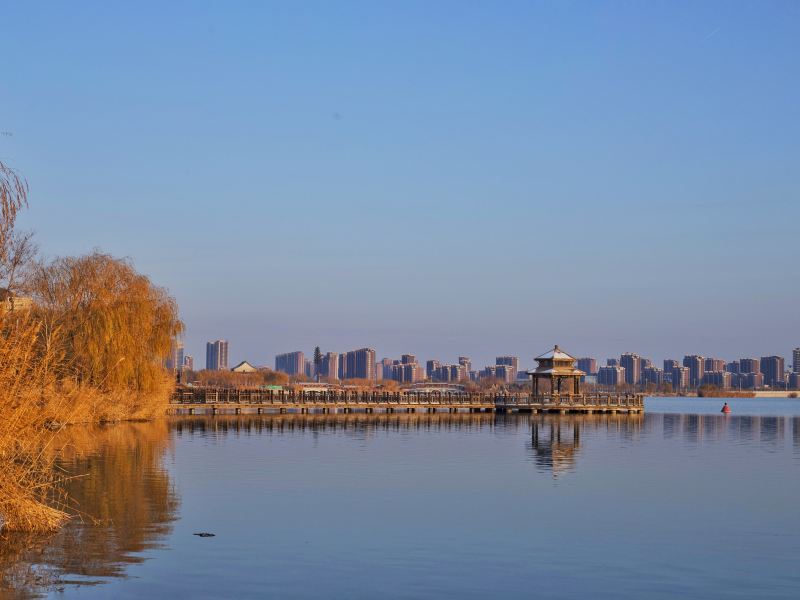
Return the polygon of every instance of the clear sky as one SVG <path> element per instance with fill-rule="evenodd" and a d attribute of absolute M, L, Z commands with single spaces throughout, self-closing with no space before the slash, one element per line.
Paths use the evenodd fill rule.
<path fill-rule="evenodd" d="M 0 158 L 29 178 L 31 207 L 23 219 L 47 256 L 102 250 L 125 257 L 177 296 L 187 328 L 186 349 L 203 365 L 206 339 L 229 338 L 231 359 L 271 365 L 275 352 L 375 347 L 380 357 L 409 352 L 450 362 L 465 353 L 479 366 L 506 352 L 530 359 L 556 342 L 573 354 L 605 357 L 632 350 L 655 359 L 692 353 L 727 357 L 788 353 L 800 343 L 798 240 L 800 217 L 800 3 L 796 2 L 189 2 L 1 2 L 3 74 L 0 78 Z"/>

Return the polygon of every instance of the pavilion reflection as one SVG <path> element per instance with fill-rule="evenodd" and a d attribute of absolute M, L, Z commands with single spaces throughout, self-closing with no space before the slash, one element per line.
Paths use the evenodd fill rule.
<path fill-rule="evenodd" d="M 543 470 L 552 472 L 554 477 L 563 472 L 569 471 L 574 468 L 577 454 L 580 448 L 580 437 L 581 425 L 578 421 L 564 422 L 550 418 L 547 423 L 543 422 L 532 422 L 532 428 L 531 447 L 534 454 L 534 459 L 538 467 Z"/>
<path fill-rule="evenodd" d="M 645 416 L 640 414 L 627 415 L 603 414 L 583 414 L 569 415 L 544 414 L 532 416 L 530 420 L 531 438 L 529 449 L 532 459 L 539 470 L 557 476 L 575 470 L 579 456 L 582 450 L 582 442 L 587 434 L 594 435 L 601 434 L 618 439 L 623 442 L 632 442 L 642 432 Z"/>

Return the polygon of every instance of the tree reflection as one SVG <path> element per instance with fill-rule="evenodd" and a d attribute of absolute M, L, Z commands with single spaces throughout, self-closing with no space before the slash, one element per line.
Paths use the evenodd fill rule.
<path fill-rule="evenodd" d="M 143 560 L 140 555 L 144 551 L 158 546 L 171 530 L 171 523 L 175 520 L 179 501 L 162 462 L 169 443 L 169 425 L 164 422 L 86 428 L 70 427 L 59 435 L 54 446 L 57 466 L 66 475 L 65 490 L 73 505 L 73 519 L 56 535 L 43 537 L 9 537 L 0 543 L 0 595 L 5 591 L 21 598 L 33 597 L 63 584 L 68 573 L 70 583 L 93 584 L 105 578 L 124 576 L 126 566 Z"/>

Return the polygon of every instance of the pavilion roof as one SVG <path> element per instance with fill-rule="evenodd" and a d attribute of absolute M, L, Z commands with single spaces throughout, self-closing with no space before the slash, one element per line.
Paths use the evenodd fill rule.
<path fill-rule="evenodd" d="M 535 357 L 535 360 L 545 360 L 549 359 L 562 360 L 578 360 L 572 356 L 560 349 L 558 345 L 555 345 L 553 349 L 545 353 Z"/>
<path fill-rule="evenodd" d="M 585 372 L 571 366 L 558 366 L 552 367 L 548 366 L 546 367 L 540 367 L 536 369 L 527 371 L 528 375 L 542 375 L 565 376 L 582 376 L 586 374 Z"/>

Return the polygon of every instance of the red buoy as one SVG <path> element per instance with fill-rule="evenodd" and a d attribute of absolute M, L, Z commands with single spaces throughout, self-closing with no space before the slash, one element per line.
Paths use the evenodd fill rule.
<path fill-rule="evenodd" d="M 731 408 L 729 406 L 727 402 L 725 402 L 723 408 L 722 406 L 721 412 L 725 414 L 729 414 L 731 412 Z"/>

